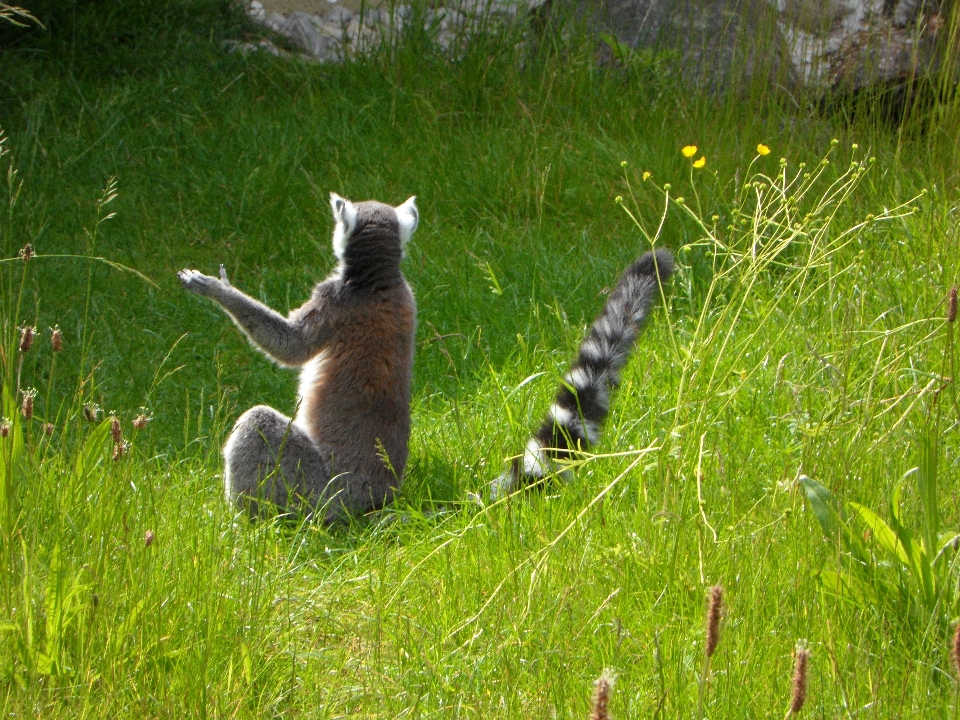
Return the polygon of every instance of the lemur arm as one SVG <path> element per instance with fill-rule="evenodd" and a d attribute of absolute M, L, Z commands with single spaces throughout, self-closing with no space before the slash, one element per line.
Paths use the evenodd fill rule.
<path fill-rule="evenodd" d="M 209 298 L 220 304 L 252 342 L 278 363 L 290 366 L 300 366 L 315 356 L 328 331 L 327 323 L 316 323 L 316 313 L 294 312 L 289 320 L 267 306 L 233 287 L 229 282 L 223 264 L 220 268 L 220 279 L 205 275 L 195 270 L 185 269 L 177 273 L 182 285 L 186 290 Z"/>

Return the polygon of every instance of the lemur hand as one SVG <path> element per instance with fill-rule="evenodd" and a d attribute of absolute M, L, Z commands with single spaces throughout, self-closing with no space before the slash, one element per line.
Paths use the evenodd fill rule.
<path fill-rule="evenodd" d="M 205 296 L 213 296 L 224 284 L 229 285 L 226 281 L 226 275 L 222 265 L 221 267 L 221 276 L 222 280 L 209 276 L 203 274 L 195 270 L 189 269 L 185 269 L 178 272 L 178 276 L 184 289 L 197 294 Z"/>

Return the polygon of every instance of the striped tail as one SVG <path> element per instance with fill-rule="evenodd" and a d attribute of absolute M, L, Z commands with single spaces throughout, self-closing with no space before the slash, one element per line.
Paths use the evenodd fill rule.
<path fill-rule="evenodd" d="M 634 342 L 659 294 L 659 283 L 665 282 L 674 271 L 673 256 L 663 248 L 644 254 L 625 271 L 610 295 L 603 310 L 580 345 L 577 358 L 566 375 L 544 422 L 528 441 L 523 456 L 513 460 L 510 469 L 491 484 L 491 499 L 495 500 L 523 487 L 539 483 L 556 468 L 552 460 L 568 458 L 572 452 L 587 449 L 598 441 L 601 424 L 608 415 L 610 391 L 618 385 L 621 371 L 627 361 Z"/>

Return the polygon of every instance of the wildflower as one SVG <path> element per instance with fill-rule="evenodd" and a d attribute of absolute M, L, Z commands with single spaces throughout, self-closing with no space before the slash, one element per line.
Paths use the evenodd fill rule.
<path fill-rule="evenodd" d="M 591 720 L 609 720 L 608 706 L 610 691 L 616 679 L 609 670 L 605 670 L 595 682 L 595 689 L 592 712 L 590 716 Z"/>
<path fill-rule="evenodd" d="M 51 329 L 51 347 L 53 352 L 58 354 L 62 349 L 62 335 L 58 325 Z"/>
<path fill-rule="evenodd" d="M 33 416 L 34 404 L 34 399 L 37 392 L 34 388 L 30 388 L 22 390 L 23 398 L 21 408 L 21 413 L 26 420 L 30 420 Z"/>
<path fill-rule="evenodd" d="M 36 328 L 31 326 L 23 326 L 21 330 L 19 349 L 20 354 L 25 354 L 31 349 L 36 332 Z"/>
<path fill-rule="evenodd" d="M 144 429 L 152 418 L 145 414 L 139 414 L 133 422 L 133 427 L 138 430 Z"/>
<path fill-rule="evenodd" d="M 96 403 L 86 403 L 83 408 L 83 415 L 85 420 L 90 424 L 96 423 L 99 418 L 100 408 Z"/>
<path fill-rule="evenodd" d="M 956 320 L 958 308 L 958 289 L 957 285 L 954 285 L 949 292 L 949 296 L 947 318 L 948 323 L 952 323 Z"/>
<path fill-rule="evenodd" d="M 8 420 L 4 417 L 0 422 L 0 438 L 4 438 L 8 437 L 10 430 L 10 425 Z"/>
<path fill-rule="evenodd" d="M 626 168 L 628 164 L 626 160 L 622 160 L 624 161 L 621 161 L 621 167 Z"/>
<path fill-rule="evenodd" d="M 144 543 L 145 547 L 150 547 L 154 541 L 155 537 L 153 532 L 150 530 L 146 530 L 144 537 Z"/>
<path fill-rule="evenodd" d="M 651 173 L 647 171 L 645 171 L 642 175 L 642 181 L 646 181 L 651 177 Z"/>
<path fill-rule="evenodd" d="M 790 715 L 794 715 L 800 713 L 805 703 L 807 694 L 807 675 L 808 661 L 810 656 L 810 652 L 807 648 L 802 648 L 797 651 L 795 668 L 793 679 L 793 686 L 790 710 Z"/>
<path fill-rule="evenodd" d="M 31 243 L 27 243 L 20 251 L 19 256 L 24 262 L 27 262 L 35 256 L 35 252 L 33 247 Z"/>
<path fill-rule="evenodd" d="M 111 422 L 110 433 L 115 444 L 121 443 L 123 439 L 122 430 L 119 419 L 115 416 L 110 417 Z"/>
<path fill-rule="evenodd" d="M 684 147 L 683 147 L 681 151 L 684 156 L 688 158 L 692 158 L 697 152 L 697 146 L 693 145 L 689 145 Z"/>
<path fill-rule="evenodd" d="M 126 454 L 130 447 L 129 441 L 122 440 L 114 445 L 113 456 L 113 462 L 118 462 Z"/>
<path fill-rule="evenodd" d="M 722 611 L 723 595 L 723 591 L 721 586 L 718 585 L 711 588 L 706 624 L 706 646 L 705 653 L 708 658 L 714 654 L 719 641 L 719 628 Z"/>
<path fill-rule="evenodd" d="M 770 152 L 770 148 L 761 142 L 757 147 L 757 153 L 761 156 L 767 156 Z"/>
<path fill-rule="evenodd" d="M 619 195 L 615 197 L 615 203 L 618 204 L 622 204 L 623 200 L 623 197 Z"/>
<path fill-rule="evenodd" d="M 706 163 L 706 159 L 705 156 L 700 156 L 702 157 L 693 163 L 693 167 L 699 169 L 704 167 Z"/>
<path fill-rule="evenodd" d="M 42 423 L 41 429 L 44 435 L 48 436 L 52 436 L 56 427 L 51 423 Z"/>

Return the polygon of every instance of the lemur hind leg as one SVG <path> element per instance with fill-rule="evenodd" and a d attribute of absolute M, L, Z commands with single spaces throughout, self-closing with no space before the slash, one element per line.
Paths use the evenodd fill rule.
<path fill-rule="evenodd" d="M 329 521 L 341 515 L 326 496 L 330 478 L 329 468 L 314 444 L 303 429 L 292 423 L 290 419 L 268 406 L 260 405 L 250 409 L 238 419 L 224 448 L 226 493 L 229 500 L 254 515 L 260 514 L 260 504 L 265 503 L 274 506 L 282 512 L 301 508 L 307 511 L 322 508 Z"/>

